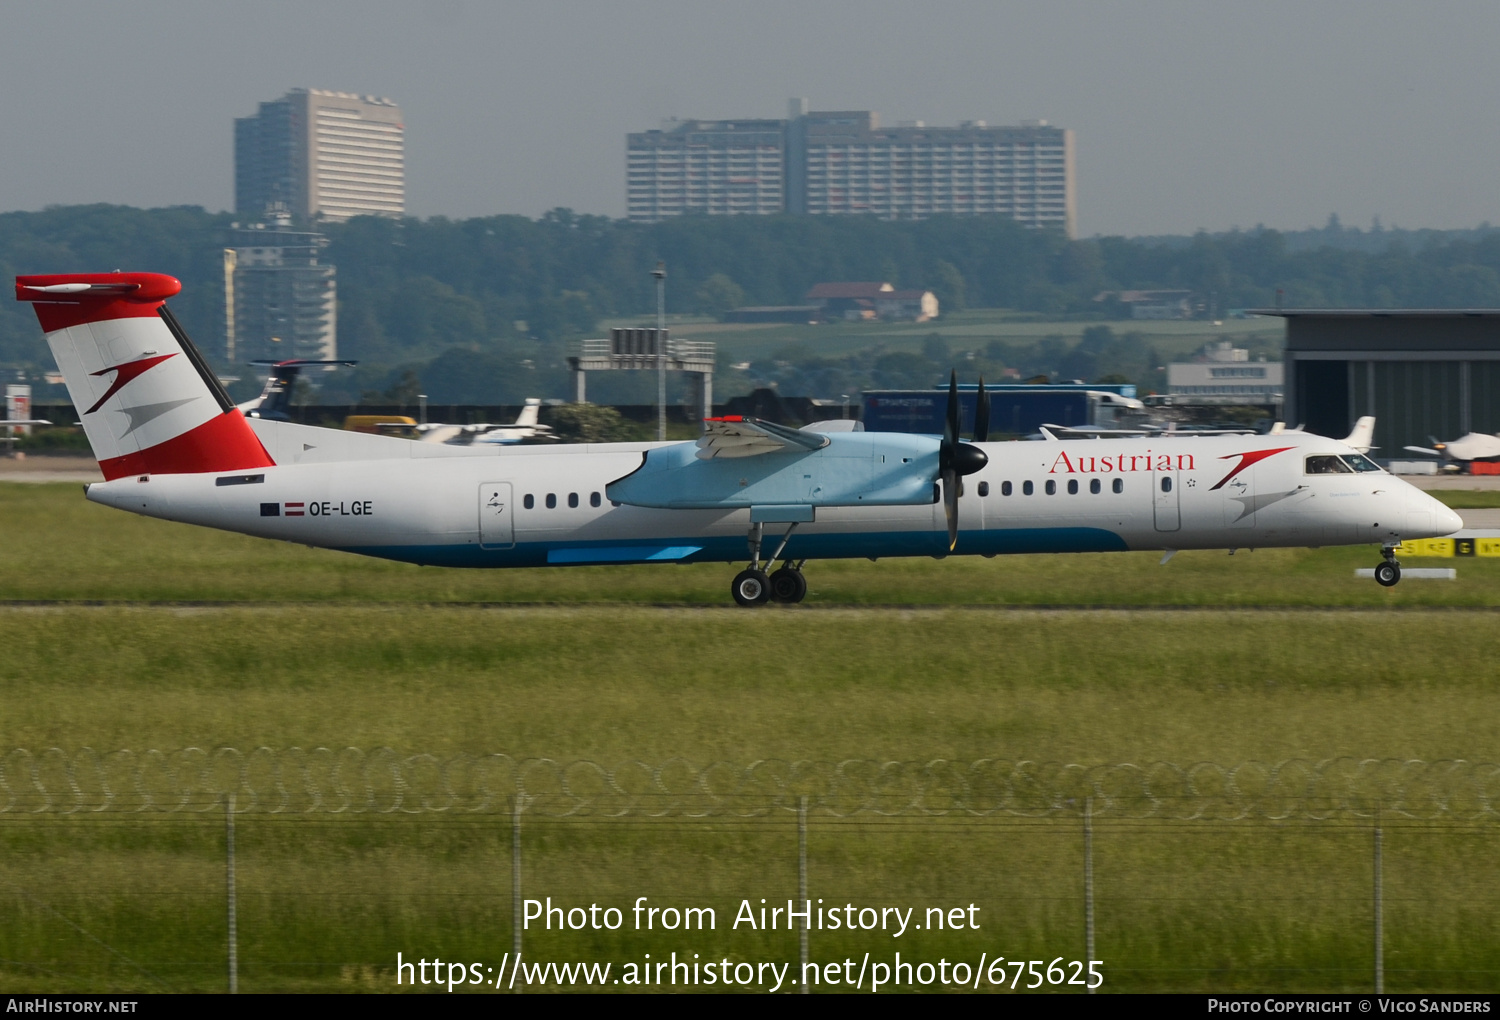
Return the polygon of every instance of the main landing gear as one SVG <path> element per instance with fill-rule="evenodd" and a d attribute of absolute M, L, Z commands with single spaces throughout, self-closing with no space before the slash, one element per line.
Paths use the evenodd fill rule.
<path fill-rule="evenodd" d="M 1384 561 L 1375 568 L 1374 575 L 1378 584 L 1385 587 L 1393 587 L 1400 581 L 1401 573 L 1399 562 L 1395 559 L 1395 548 L 1391 546 L 1386 546 L 1381 549 Z"/>
<path fill-rule="evenodd" d="M 749 534 L 750 566 L 735 576 L 731 586 L 732 595 L 737 604 L 744 607 L 759 606 L 771 601 L 791 604 L 801 602 L 807 593 L 807 582 L 801 570 L 805 560 L 795 562 L 788 558 L 781 567 L 768 575 L 762 565 L 760 554 L 764 525 L 756 523 L 751 526 Z M 797 524 L 793 523 L 788 528 L 775 552 L 764 561 L 766 567 L 774 564 L 784 550 Z"/>

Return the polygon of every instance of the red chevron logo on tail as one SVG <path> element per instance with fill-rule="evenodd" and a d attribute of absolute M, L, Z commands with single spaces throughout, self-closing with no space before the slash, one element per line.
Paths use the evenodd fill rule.
<path fill-rule="evenodd" d="M 112 396 L 131 381 L 156 365 L 176 355 L 169 354 L 144 358 L 110 367 L 91 373 L 91 376 L 101 376 L 112 371 L 117 373 L 106 392 L 84 413 L 94 413 Z"/>

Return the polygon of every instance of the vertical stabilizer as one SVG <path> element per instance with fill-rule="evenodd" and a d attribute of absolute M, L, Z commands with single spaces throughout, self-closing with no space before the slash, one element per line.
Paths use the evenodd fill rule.
<path fill-rule="evenodd" d="M 1357 421 L 1349 436 L 1343 440 L 1344 444 L 1362 453 L 1368 453 L 1372 447 L 1376 420 L 1374 416 L 1361 416 Z"/>
<path fill-rule="evenodd" d="M 539 398 L 526 398 L 523 406 L 514 423 L 515 426 L 534 427 L 538 424 L 539 413 L 541 402 Z"/>
<path fill-rule="evenodd" d="M 32 303 L 106 480 L 132 475 L 231 471 L 275 465 L 164 302 L 182 289 L 179 281 L 167 275 L 143 273 L 111 273 L 16 277 L 16 299 Z"/>

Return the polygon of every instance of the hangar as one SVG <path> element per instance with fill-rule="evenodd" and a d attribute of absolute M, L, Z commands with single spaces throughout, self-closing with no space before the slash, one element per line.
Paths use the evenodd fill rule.
<path fill-rule="evenodd" d="M 1290 423 L 1302 422 L 1310 432 L 1339 437 L 1348 433 L 1355 417 L 1375 415 L 1377 456 L 1399 456 L 1403 445 L 1430 445 L 1430 437 L 1449 440 L 1468 432 L 1500 432 L 1500 309 L 1299 310 L 1266 308 L 1255 312 L 1286 319 L 1285 375 L 1286 383 L 1285 419 Z"/>

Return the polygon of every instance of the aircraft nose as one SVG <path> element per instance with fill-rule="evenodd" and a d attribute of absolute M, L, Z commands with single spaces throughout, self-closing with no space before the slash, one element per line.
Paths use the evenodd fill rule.
<path fill-rule="evenodd" d="M 1448 535 L 1463 529 L 1464 523 L 1461 517 L 1457 512 L 1436 500 L 1429 497 L 1434 504 L 1433 517 L 1435 528 L 1439 530 L 1441 534 Z"/>

